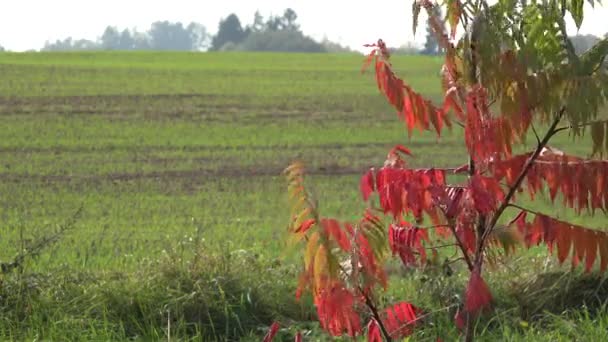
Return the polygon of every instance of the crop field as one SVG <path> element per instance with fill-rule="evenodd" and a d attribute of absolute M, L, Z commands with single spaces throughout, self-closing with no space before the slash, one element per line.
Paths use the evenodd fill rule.
<path fill-rule="evenodd" d="M 399 142 L 411 149 L 415 157 L 410 162 L 417 166 L 459 166 L 467 160 L 461 131 L 458 126 L 438 139 L 434 134 L 414 132 L 412 138 L 377 89 L 371 73 L 360 74 L 363 56 L 343 54 L 195 53 L 103 53 L 0 53 L 0 261 L 8 265 L 25 251 L 42 244 L 39 253 L 29 254 L 14 269 L 3 272 L 0 288 L 0 335 L 3 340 L 124 340 L 129 339 L 258 340 L 275 318 L 287 324 L 281 334 L 288 341 L 296 328 L 304 330 L 309 341 L 321 339 L 310 302 L 296 303 L 294 291 L 299 270 L 294 249 L 286 248 L 286 226 L 289 220 L 285 181 L 280 172 L 294 159 L 304 160 L 323 214 L 345 220 L 357 219 L 365 207 L 358 190 L 359 176 L 371 166 L 381 166 L 389 149 Z M 564 272 L 542 249 L 533 249 L 516 256 L 491 279 L 499 304 L 494 320 L 480 322 L 478 329 L 487 340 L 600 340 L 606 337 L 608 315 L 585 309 L 581 298 L 568 298 L 567 288 L 581 281 L 595 285 L 593 276 L 577 277 Z M 428 282 L 424 273 L 399 271 L 402 280 L 386 294 L 439 310 L 453 293 L 461 293 L 464 280 L 459 275 L 434 277 L 438 283 Z M 440 102 L 439 58 L 397 55 L 393 61 L 399 73 L 417 90 Z M 553 291 L 563 305 L 548 295 L 542 319 L 528 322 L 521 312 L 521 304 L 510 292 L 515 286 L 540 286 L 530 281 L 546 271 L 548 287 L 560 284 L 562 289 Z M 457 333 L 446 312 L 437 314 L 430 328 L 422 331 L 415 340 L 457 339 Z M 606 217 L 577 216 L 546 200 L 536 203 L 535 209 L 578 223 L 602 229 Z M 591 144 L 561 135 L 553 145 L 582 156 L 591 153 Z M 608 295 L 608 286 L 601 283 L 589 291 L 600 297 Z"/>

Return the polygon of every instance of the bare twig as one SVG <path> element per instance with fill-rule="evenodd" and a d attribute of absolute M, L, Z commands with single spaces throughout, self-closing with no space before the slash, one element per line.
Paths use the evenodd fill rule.
<path fill-rule="evenodd" d="M 595 121 L 589 122 L 583 124 L 577 125 L 576 126 L 570 125 L 562 127 L 560 127 L 555 129 L 555 133 L 557 133 L 562 131 L 571 129 L 576 128 L 581 128 L 589 126 L 596 124 L 604 124 L 608 123 L 608 120 L 599 120 Z"/>
<path fill-rule="evenodd" d="M 531 128 L 535 136 L 537 143 L 538 144 L 540 144 L 541 140 L 535 128 L 534 123 L 531 123 Z"/>

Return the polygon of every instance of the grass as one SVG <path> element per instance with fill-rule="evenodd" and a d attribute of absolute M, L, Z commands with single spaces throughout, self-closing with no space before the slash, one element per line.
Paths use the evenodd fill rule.
<path fill-rule="evenodd" d="M 466 160 L 461 131 L 446 132 L 439 140 L 433 135 L 416 133 L 409 139 L 402 123 L 378 93 L 371 74 L 360 75 L 362 55 L 234 53 L 52 53 L 0 54 L 0 216 L 3 228 L 0 243 L 0 261 L 9 261 L 34 241 L 53 232 L 80 207 L 84 208 L 75 224 L 61 239 L 5 277 L 0 288 L 0 336 L 4 339 L 70 339 L 100 340 L 151 339 L 257 340 L 277 317 L 290 326 L 279 335 L 287 340 L 297 327 L 305 330 L 310 340 L 322 340 L 309 299 L 297 304 L 293 296 L 298 270 L 294 252 L 286 249 L 284 228 L 288 220 L 285 182 L 279 172 L 295 158 L 305 160 L 324 215 L 355 220 L 364 207 L 358 193 L 359 176 L 370 166 L 382 164 L 389 148 L 399 142 L 411 148 L 416 157 L 410 162 L 418 166 L 459 166 Z M 605 336 L 606 316 L 575 307 L 563 315 L 558 309 L 541 317 L 542 323 L 521 322 L 517 300 L 509 291 L 515 283 L 526 284 L 534 274 L 557 269 L 534 249 L 496 271 L 490 281 L 499 303 L 494 319 L 478 323 L 482 340 L 567 340 L 585 328 L 584 339 Z M 385 296 L 386 302 L 406 299 L 436 311 L 455 301 L 466 280 L 459 274 L 449 277 L 422 272 L 408 272 Z M 440 99 L 438 77 L 440 59 L 396 56 L 394 62 L 398 72 L 419 91 L 436 100 Z M 419 333 L 418 340 L 447 339 L 455 334 L 450 312 L 432 315 L 433 324 Z M 542 199 L 533 208 L 580 223 L 601 227 L 606 217 L 575 216 Z M 590 144 L 575 144 L 563 135 L 553 145 L 583 156 L 591 151 Z"/>

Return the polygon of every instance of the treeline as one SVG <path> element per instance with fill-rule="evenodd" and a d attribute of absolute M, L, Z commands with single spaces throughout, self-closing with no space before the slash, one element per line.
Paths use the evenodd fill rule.
<path fill-rule="evenodd" d="M 206 29 L 202 24 L 192 22 L 186 26 L 179 22 L 175 23 L 164 21 L 159 21 L 152 24 L 149 30 L 142 32 L 135 30 L 123 29 L 122 31 L 115 27 L 108 26 L 100 37 L 95 41 L 83 39 L 74 40 L 70 37 L 63 40 L 58 40 L 54 42 L 47 42 L 41 51 L 91 50 L 177 50 L 196 51 L 204 49 L 206 47 L 208 36 Z"/>
<path fill-rule="evenodd" d="M 297 15 L 295 11 L 289 8 L 284 11 L 283 16 L 272 16 L 266 19 L 258 12 L 254 13 L 253 23 L 243 28 L 237 14 L 231 14 L 220 21 L 217 34 L 212 39 L 210 50 L 215 51 L 228 51 L 232 50 L 251 51 L 314 52 L 349 52 L 350 49 L 326 40 L 318 42 L 303 33 L 297 21 Z"/>
<path fill-rule="evenodd" d="M 349 48 L 325 39 L 319 42 L 304 34 L 297 22 L 298 16 L 293 9 L 287 8 L 282 15 L 265 18 L 257 11 L 254 15 L 252 23 L 244 26 L 237 15 L 233 13 L 220 20 L 216 35 L 210 35 L 203 24 L 193 22 L 187 25 L 180 22 L 159 21 L 152 23 L 147 31 L 141 32 L 134 29 L 121 29 L 110 26 L 95 40 L 67 38 L 53 42 L 46 42 L 41 51 L 96 50 L 157 50 L 190 51 L 268 51 L 291 52 L 353 52 Z M 418 47 L 411 43 L 391 50 L 395 54 L 415 54 L 438 55 L 443 53 L 427 22 L 426 38 L 423 47 Z M 581 54 L 601 39 L 593 35 L 577 35 L 571 37 L 576 51 Z M 0 45 L 0 52 L 5 50 Z M 439 11 L 438 16 L 444 16 Z"/>
<path fill-rule="evenodd" d="M 231 14 L 220 21 L 217 34 L 213 36 L 209 35 L 204 25 L 194 22 L 187 25 L 165 21 L 153 23 L 148 31 L 142 32 L 126 29 L 120 30 L 115 27 L 108 26 L 100 37 L 94 41 L 83 39 L 74 39 L 70 37 L 64 39 L 46 43 L 41 51 L 92 50 L 156 50 L 201 51 L 205 50 L 218 51 L 240 50 L 245 51 L 324 52 L 348 52 L 352 50 L 327 40 L 319 42 L 303 34 L 297 22 L 297 13 L 288 7 L 281 16 L 272 16 L 265 19 L 258 11 L 254 15 L 254 19 L 251 25 L 243 26 L 240 20 L 236 14 Z"/>

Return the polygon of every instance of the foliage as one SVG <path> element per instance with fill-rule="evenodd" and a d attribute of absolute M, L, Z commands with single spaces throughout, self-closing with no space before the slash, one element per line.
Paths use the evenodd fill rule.
<path fill-rule="evenodd" d="M 226 43 L 231 42 L 234 44 L 237 44 L 243 41 L 247 36 L 247 32 L 244 30 L 238 17 L 236 14 L 233 13 L 220 21 L 217 34 L 213 38 L 211 44 L 211 50 L 220 50 Z"/>
<path fill-rule="evenodd" d="M 576 140 L 590 127 L 594 155 L 608 152 L 607 123 L 597 115 L 608 99 L 608 70 L 604 61 L 608 51 L 608 40 L 604 39 L 579 56 L 566 32 L 565 16 L 571 14 L 578 28 L 583 22 L 583 1 L 539 2 L 500 1 L 491 6 L 486 2 L 462 3 L 457 0 L 446 2 L 448 33 L 435 3 L 423 0 L 413 4 L 415 19 L 422 8 L 429 14 L 429 24 L 446 55 L 442 70 L 443 104 L 437 105 L 425 98 L 395 74 L 390 61 L 390 53 L 382 40 L 368 46 L 374 48 L 364 63 L 364 70 L 373 63 L 378 88 L 405 123 L 411 137 L 414 130 L 434 131 L 438 138 L 447 127 L 462 126 L 469 159 L 464 165 L 450 168 L 411 168 L 407 162 L 413 155 L 408 148 L 398 145 L 390 151 L 383 166 L 369 171 L 361 178 L 360 191 L 369 207 L 357 223 L 342 222 L 321 215 L 317 201 L 304 182 L 304 165 L 296 161 L 285 170 L 292 210 L 289 230 L 293 241 L 304 245 L 303 268 L 296 297 L 309 292 L 314 300 L 321 326 L 333 336 L 367 334 L 370 341 L 389 340 L 409 335 L 430 314 L 408 302 L 398 322 L 379 313 L 377 297 L 390 285 L 383 269 L 389 248 L 408 267 L 426 265 L 442 250 L 455 248 L 462 255 L 449 263 L 463 261 L 469 272 L 469 281 L 454 319 L 466 340 L 473 340 L 476 319 L 493 307 L 492 291 L 485 280 L 484 267 L 497 259 L 496 248 L 512 254 L 518 246 L 527 247 L 543 244 L 562 262 L 570 259 L 574 267 L 582 263 L 587 273 L 598 263 L 600 273 L 608 269 L 608 233 L 569 223 L 523 206 L 517 193 L 526 191 L 534 201 L 536 194 L 546 188 L 552 201 L 560 196 L 564 205 L 577 213 L 604 214 L 608 208 L 608 161 L 571 156 L 548 145 L 555 135 L 568 131 Z M 523 142 L 530 131 L 536 138 L 536 147 L 530 152 L 517 155 L 512 151 Z M 506 209 L 520 211 L 517 216 L 506 223 Z M 460 24 L 466 33 L 458 39 L 454 38 Z M 546 127 L 545 133 L 539 136 L 536 127 Z M 362 321 L 369 322 L 365 330 Z"/>
<path fill-rule="evenodd" d="M 234 340 L 260 341 L 274 319 L 281 324 L 275 340 L 292 340 L 298 330 L 305 342 L 329 340 L 318 324 L 312 298 L 305 293 L 299 306 L 293 297 L 300 268 L 298 254 L 283 250 L 282 234 L 286 216 L 268 214 L 286 211 L 284 184 L 277 176 L 296 152 L 305 163 L 324 216 L 352 220 L 366 207 L 357 190 L 361 173 L 372 165 L 382 165 L 387 150 L 404 136 L 403 125 L 396 125 L 392 115 L 376 115 L 391 108 L 372 85 L 373 75 L 354 72 L 361 60 L 361 54 L 209 53 L 111 51 L 79 53 L 5 53 L 0 55 L 2 126 L 0 133 L 0 197 L 2 222 L 1 261 L 11 261 L 21 250 L 21 241 L 46 235 L 83 203 L 85 209 L 75 229 L 34 259 L 27 259 L 25 272 L 4 277 L 6 304 L 0 322 L 0 340 L 167 340 L 207 340 L 200 332 L 211 331 L 210 321 L 219 333 L 229 328 Z M 507 268 L 499 263 L 498 273 L 482 273 L 496 301 L 495 315 L 477 322 L 477 331 L 483 340 L 603 340 L 608 322 L 605 310 L 589 315 L 578 305 L 562 315 L 567 298 L 551 301 L 551 315 L 539 308 L 533 320 L 521 322 L 517 305 L 506 292 L 514 281 L 525 282 L 529 276 L 557 266 L 558 259 L 546 259 L 543 244 L 513 258 Z M 437 267 L 432 251 L 428 251 L 426 268 L 402 268 L 399 256 L 386 260 L 390 286 L 379 298 L 379 312 L 405 299 L 431 313 L 459 301 L 467 281 L 458 262 L 451 264 L 451 276 L 440 251 Z M 408 159 L 408 165 L 446 167 L 459 164 L 466 156 L 462 130 L 454 129 L 437 139 L 434 131 L 426 131 L 407 144 L 416 157 Z M 441 59 L 418 56 L 391 56 L 392 68 L 418 92 L 435 102 L 444 98 L 437 84 Z M 456 307 L 426 317 L 410 340 L 453 340 L 458 331 L 452 320 Z M 533 209 L 548 213 L 559 212 L 560 220 L 593 227 L 605 226 L 604 216 L 563 210 L 560 194 L 553 205 L 548 197 L 537 194 Z M 568 134 L 557 134 L 552 145 L 580 156 L 592 151 L 592 138 L 573 143 Z M 197 229 L 205 240 L 201 247 L 214 266 L 203 264 L 199 272 L 190 272 L 187 265 L 195 248 Z M 198 322 L 195 315 L 203 300 L 212 307 L 212 319 Z M 229 291 L 222 299 L 212 281 L 202 281 L 207 273 Z M 588 285 L 586 305 L 590 306 L 594 288 Z M 244 306 L 249 292 L 256 306 Z M 520 204 L 529 202 L 529 196 L 523 193 Z M 561 269 L 570 269 L 570 258 Z M 230 269 L 227 276 L 221 277 L 224 268 Z"/>
<path fill-rule="evenodd" d="M 327 52 L 326 43 L 320 43 L 303 34 L 299 26 L 296 22 L 297 18 L 296 12 L 292 8 L 287 8 L 282 16 L 272 16 L 264 21 L 264 17 L 257 11 L 254 15 L 254 19 L 253 23 L 245 28 L 241 27 L 237 17 L 233 14 L 225 20 L 220 23 L 220 27 L 217 34 L 213 39 L 212 50 L 231 51 L 235 50 L 240 51 L 265 51 L 288 52 Z"/>

